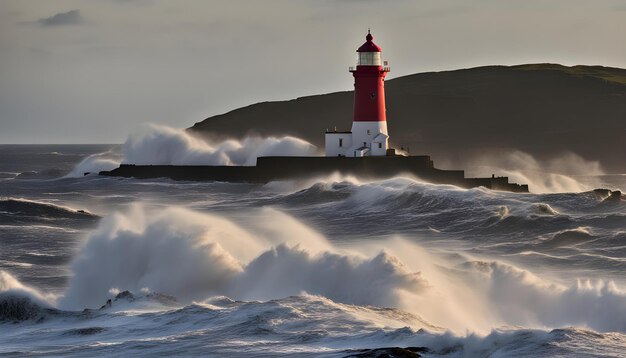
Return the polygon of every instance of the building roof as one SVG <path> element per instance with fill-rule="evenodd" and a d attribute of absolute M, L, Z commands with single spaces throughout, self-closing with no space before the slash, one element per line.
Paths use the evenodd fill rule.
<path fill-rule="evenodd" d="M 381 132 L 379 132 L 373 139 L 372 141 L 376 143 L 384 143 L 387 138 L 389 138 L 389 136 Z"/>
<path fill-rule="evenodd" d="M 361 46 L 357 49 L 357 52 L 381 52 L 382 50 L 380 47 L 373 43 L 373 37 L 368 29 L 368 33 L 366 37 L 366 42 Z"/>

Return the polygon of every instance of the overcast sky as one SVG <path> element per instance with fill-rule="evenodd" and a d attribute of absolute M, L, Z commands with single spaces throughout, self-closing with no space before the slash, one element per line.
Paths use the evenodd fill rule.
<path fill-rule="evenodd" d="M 626 0 L 423 0 L 267 0 L 175 1 L 153 0 L 0 0 L 0 143 L 119 143 L 146 121 L 179 127 L 187 127 L 207 117 L 259 101 L 289 99 L 301 96 L 351 89 L 352 79 L 346 68 L 354 64 L 356 48 L 363 42 L 368 26 L 392 67 L 391 78 L 419 72 L 473 67 L 482 65 L 548 62 L 567 64 L 595 64 L 626 68 Z"/>

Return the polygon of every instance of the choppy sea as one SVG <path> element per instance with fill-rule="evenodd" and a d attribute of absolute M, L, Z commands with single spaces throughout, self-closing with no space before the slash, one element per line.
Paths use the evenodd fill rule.
<path fill-rule="evenodd" d="M 299 181 L 272 182 L 264 185 L 140 180 L 92 176 L 65 177 L 85 156 L 109 150 L 107 145 L 53 145 L 19 146 L 0 145 L 0 356 L 248 356 L 252 357 L 313 356 L 376 356 L 383 353 L 435 357 L 585 357 L 626 356 L 626 196 L 614 191 L 626 189 L 626 174 L 598 178 L 608 190 L 536 194 L 522 194 L 430 184 L 415 178 L 398 177 L 374 182 L 339 175 Z"/>

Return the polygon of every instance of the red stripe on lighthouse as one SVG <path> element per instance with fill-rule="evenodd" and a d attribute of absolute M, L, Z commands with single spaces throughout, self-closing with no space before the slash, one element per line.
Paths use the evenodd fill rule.
<path fill-rule="evenodd" d="M 385 99 L 384 86 L 384 80 L 387 70 L 382 67 L 380 63 L 373 63 L 364 65 L 360 62 L 355 69 L 351 71 L 355 79 L 354 87 L 354 100 L 353 121 L 359 122 L 368 121 L 386 121 Z M 362 56 L 366 53 L 381 53 L 381 48 L 372 42 L 373 36 L 368 32 L 365 43 L 356 51 Z M 377 62 L 381 61 L 379 54 L 376 54 Z"/>
<path fill-rule="evenodd" d="M 353 73 L 355 80 L 355 85 L 353 121 L 386 121 L 384 82 L 385 73 L 380 66 L 357 66 L 357 69 Z"/>

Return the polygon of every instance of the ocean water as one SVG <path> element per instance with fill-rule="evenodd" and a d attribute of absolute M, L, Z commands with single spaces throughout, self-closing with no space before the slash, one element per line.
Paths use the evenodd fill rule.
<path fill-rule="evenodd" d="M 110 150 L 113 146 L 0 146 L 0 356 L 153 356 L 157 355 L 206 356 L 321 356 L 340 357 L 373 352 L 367 349 L 419 347 L 415 353 L 425 357 L 626 356 L 626 196 L 605 191 L 558 192 L 542 194 L 520 194 L 428 184 L 416 178 L 399 177 L 372 182 L 338 175 L 299 181 L 274 182 L 264 185 L 143 180 L 67 175 L 85 157 Z M 613 190 L 626 189 L 624 174 L 580 179 Z"/>

